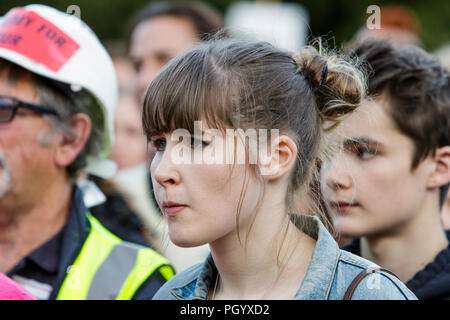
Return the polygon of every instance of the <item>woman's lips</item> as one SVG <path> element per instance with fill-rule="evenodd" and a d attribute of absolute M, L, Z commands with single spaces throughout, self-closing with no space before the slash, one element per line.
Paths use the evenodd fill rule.
<path fill-rule="evenodd" d="M 170 201 L 164 201 L 162 205 L 163 211 L 167 216 L 174 216 L 176 215 L 186 207 L 186 205 L 185 205 Z"/>
<path fill-rule="evenodd" d="M 187 206 L 173 206 L 171 207 L 165 207 L 164 209 L 164 213 L 168 216 L 174 216 L 176 215 L 186 207 Z"/>

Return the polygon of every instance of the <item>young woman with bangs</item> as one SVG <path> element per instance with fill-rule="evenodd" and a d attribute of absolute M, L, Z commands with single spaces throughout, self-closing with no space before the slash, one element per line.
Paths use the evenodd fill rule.
<path fill-rule="evenodd" d="M 326 131 L 330 131 L 358 106 L 365 94 L 364 76 L 353 64 L 335 55 L 325 56 L 308 46 L 293 56 L 266 43 L 232 39 L 217 39 L 203 44 L 171 61 L 148 86 L 144 102 L 143 126 L 149 141 L 158 151 L 150 165 L 156 199 L 168 222 L 170 239 L 178 246 L 187 247 L 209 244 L 212 253 L 204 262 L 186 269 L 173 278 L 155 295 L 156 299 L 343 299 L 354 278 L 377 265 L 339 249 L 328 229 L 332 225 L 320 211 L 315 215 L 301 214 L 296 206 L 300 194 L 300 206 L 313 210 L 309 187 L 317 179 L 315 171 L 325 149 Z M 371 273 L 353 288 L 353 299 L 415 299 L 414 295 L 394 276 L 385 271 Z M 370 280 L 378 285 L 368 287 Z"/>

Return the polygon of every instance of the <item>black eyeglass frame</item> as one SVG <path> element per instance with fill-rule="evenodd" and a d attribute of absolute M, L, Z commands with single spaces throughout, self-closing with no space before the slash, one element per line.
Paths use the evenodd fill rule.
<path fill-rule="evenodd" d="M 58 113 L 53 109 L 38 105 L 25 102 L 15 98 L 7 96 L 0 95 L 0 110 L 3 109 L 12 109 L 11 115 L 8 119 L 4 120 L 3 121 L 0 117 L 0 124 L 8 123 L 12 121 L 14 118 L 16 114 L 18 108 L 24 108 L 37 112 L 41 114 L 52 114 L 59 118 L 60 117 Z M 11 106 L 5 107 L 2 103 L 3 98 L 10 101 L 14 103 Z"/>

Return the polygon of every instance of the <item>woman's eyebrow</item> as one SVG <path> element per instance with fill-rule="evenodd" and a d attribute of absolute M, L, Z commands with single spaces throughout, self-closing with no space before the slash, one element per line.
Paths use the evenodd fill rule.
<path fill-rule="evenodd" d="M 156 136 L 160 136 L 164 134 L 163 132 L 159 131 L 153 131 L 149 132 L 146 134 L 147 138 L 151 138 Z"/>

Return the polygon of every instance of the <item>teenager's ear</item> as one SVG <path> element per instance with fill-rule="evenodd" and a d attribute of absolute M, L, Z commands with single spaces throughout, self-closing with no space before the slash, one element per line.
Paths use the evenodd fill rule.
<path fill-rule="evenodd" d="M 438 148 L 435 153 L 434 160 L 436 166 L 434 171 L 431 175 L 428 182 L 428 187 L 440 187 L 450 182 L 450 146 L 443 146 L 445 147 Z"/>
<path fill-rule="evenodd" d="M 276 179 L 286 174 L 291 170 L 295 163 L 297 155 L 297 148 L 295 143 L 290 137 L 285 135 L 281 135 L 273 139 L 268 149 L 269 154 L 267 156 L 263 156 L 259 158 L 265 158 L 260 166 L 261 175 L 266 179 L 271 180 Z"/>

